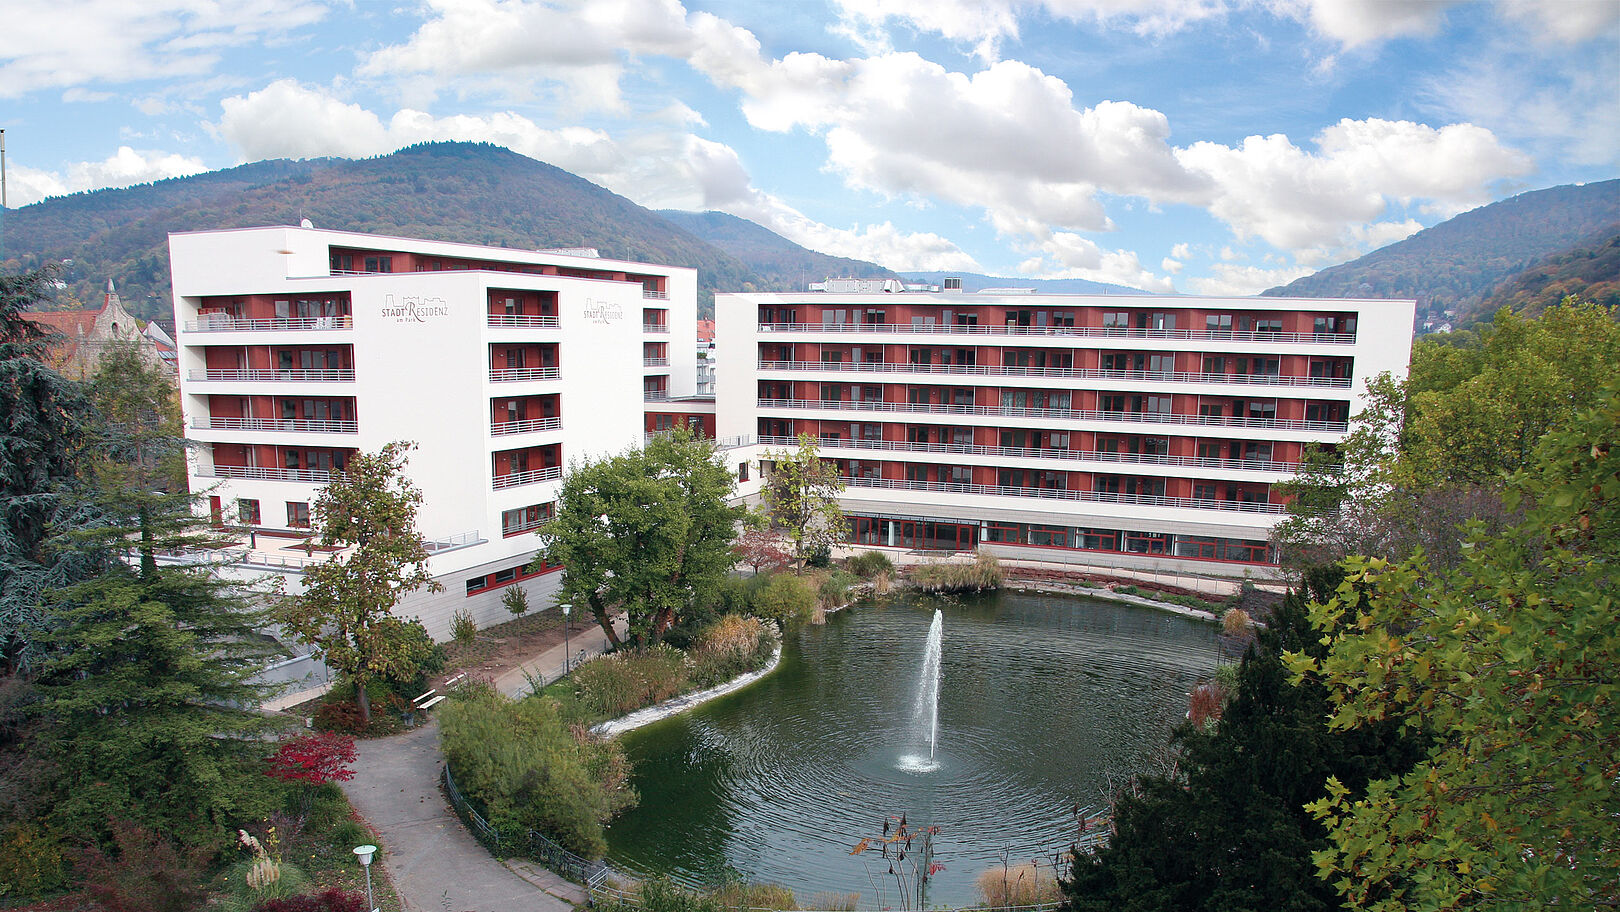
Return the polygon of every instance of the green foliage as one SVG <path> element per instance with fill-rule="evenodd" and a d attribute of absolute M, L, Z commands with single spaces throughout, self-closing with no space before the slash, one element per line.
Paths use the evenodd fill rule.
<path fill-rule="evenodd" d="M 1330 707 L 1325 687 L 1292 683 L 1281 656 L 1289 650 L 1320 654 L 1322 647 L 1307 618 L 1307 603 L 1332 592 L 1341 576 L 1337 571 L 1307 571 L 1302 589 L 1289 593 L 1238 668 L 1219 724 L 1208 727 L 1182 726 L 1175 735 L 1180 754 L 1173 772 L 1139 777 L 1127 792 L 1116 797 L 1110 842 L 1095 853 L 1078 855 L 1064 887 L 1067 909 L 1077 912 L 1319 912 L 1339 907 L 1332 886 L 1318 879 L 1310 853 L 1325 845 L 1321 830 L 1303 808 L 1333 775 L 1359 788 L 1371 779 L 1407 769 L 1420 755 L 1421 745 L 1389 723 L 1355 731 L 1330 731 L 1322 722 Z"/>
<path fill-rule="evenodd" d="M 780 641 L 775 625 L 757 618 L 727 613 L 704 629 L 695 648 L 690 654 L 688 677 L 694 687 L 705 688 L 717 686 L 743 674 L 759 670 L 774 652 Z"/>
<path fill-rule="evenodd" d="M 46 550 L 49 524 L 63 520 L 70 506 L 63 497 L 65 487 L 80 475 L 79 457 L 91 443 L 91 404 L 82 386 L 61 377 L 42 362 L 49 340 L 38 325 L 19 315 L 48 301 L 55 272 L 42 270 L 17 276 L 0 275 L 0 415 L 0 546 L 0 677 L 26 669 L 38 652 L 33 635 L 50 623 L 43 607 L 44 593 L 98 569 L 72 565 L 79 553 L 53 554 Z"/>
<path fill-rule="evenodd" d="M 800 434 L 798 450 L 789 451 L 766 451 L 760 459 L 774 464 L 764 480 L 762 497 L 772 524 L 784 528 L 793 543 L 793 559 L 802 562 L 839 542 L 845 533 L 845 522 L 837 498 L 844 488 L 835 463 L 821 458 L 817 444 L 810 435 Z"/>
<path fill-rule="evenodd" d="M 404 474 L 406 455 L 415 444 L 393 442 L 374 454 L 361 453 L 318 494 L 312 510 L 316 543 L 325 548 L 349 548 L 307 568 L 305 590 L 299 597 L 282 600 L 276 619 L 317 651 L 325 662 L 362 685 L 355 689 L 362 721 L 369 724 L 371 715 L 366 683 L 374 679 L 405 680 L 415 677 L 432 652 L 390 613 L 404 595 L 424 586 L 435 592 L 442 589 L 427 572 L 427 551 L 416 529 L 416 513 L 422 493 Z"/>
<path fill-rule="evenodd" d="M 1603 306 L 1620 307 L 1620 235 L 1610 226 L 1570 247 L 1548 256 L 1499 284 L 1473 313 L 1484 315 L 1506 308 L 1516 313 L 1532 316 L 1571 297 Z"/>
<path fill-rule="evenodd" d="M 58 890 L 68 885 L 69 863 L 65 842 L 58 834 L 33 822 L 19 822 L 0 834 L 0 900 L 14 896 L 41 896 Z"/>
<path fill-rule="evenodd" d="M 439 709 L 441 741 L 446 760 L 463 794 L 483 811 L 493 827 L 516 837 L 532 827 L 578 854 L 596 859 L 606 851 L 603 826 L 616 814 L 635 803 L 636 795 L 628 783 L 630 768 L 617 744 L 595 738 L 566 724 L 553 701 L 539 697 L 513 702 L 490 688 L 465 687 Z"/>
<path fill-rule="evenodd" d="M 912 567 L 909 571 L 913 582 L 925 592 L 942 593 L 980 592 L 998 589 L 1004 581 L 1004 573 L 997 558 L 988 552 L 979 552 L 971 563 L 965 563 L 952 561 L 926 563 Z"/>
<path fill-rule="evenodd" d="M 818 587 L 818 600 L 821 606 L 827 610 L 840 608 L 849 602 L 851 589 L 858 580 L 854 574 L 841 570 L 836 570 L 827 576 Z"/>
<path fill-rule="evenodd" d="M 849 558 L 846 562 L 846 569 L 863 579 L 870 580 L 879 573 L 887 573 L 892 574 L 894 570 L 893 562 L 885 553 L 876 551 L 867 551 Z"/>
<path fill-rule="evenodd" d="M 526 613 L 529 608 L 529 604 L 526 589 L 520 585 L 515 584 L 508 587 L 502 591 L 501 600 L 504 607 L 515 616 L 520 617 Z"/>
<path fill-rule="evenodd" d="M 538 531 L 544 547 L 539 559 L 566 567 L 558 601 L 588 605 L 610 643 L 621 645 L 609 617 L 610 609 L 621 608 L 628 614 L 630 635 L 643 647 L 658 643 L 668 628 L 705 603 L 706 594 L 721 586 L 735 560 L 731 548 L 744 508 L 728 503 L 735 483 L 717 455 L 712 442 L 682 430 L 656 436 L 641 450 L 572 466 L 562 482 L 556 519 Z"/>
<path fill-rule="evenodd" d="M 613 718 L 662 701 L 683 692 L 686 686 L 686 654 L 667 644 L 661 643 L 646 649 L 613 653 L 581 665 L 572 675 L 575 692 L 583 706 L 600 718 Z"/>
<path fill-rule="evenodd" d="M 756 595 L 753 601 L 754 614 L 775 621 L 786 629 L 800 626 L 809 621 L 817 602 L 817 592 L 810 581 L 802 577 L 787 573 L 778 573 L 770 576 Z"/>
<path fill-rule="evenodd" d="M 604 912 L 733 912 L 737 910 L 793 910 L 798 907 L 791 891 L 775 885 L 729 882 L 703 892 L 688 890 L 675 885 L 666 878 L 657 877 L 644 880 L 637 885 L 635 901 L 606 900 L 595 905 Z"/>
<path fill-rule="evenodd" d="M 462 608 L 453 613 L 450 625 L 450 630 L 453 638 L 457 643 L 466 644 L 471 642 L 477 637 L 478 627 L 470 609 Z"/>
<path fill-rule="evenodd" d="M 1351 734 L 1395 720 L 1434 739 L 1425 759 L 1408 773 L 1377 777 L 1362 795 L 1357 783 L 1330 780 L 1311 812 L 1328 828 L 1332 841 L 1315 860 L 1351 905 L 1367 909 L 1589 907 L 1597 896 L 1611 896 L 1620 866 L 1614 827 L 1614 783 L 1620 776 L 1620 689 L 1612 672 L 1620 663 L 1616 555 L 1620 553 L 1620 384 L 1611 375 L 1594 396 L 1597 402 L 1541 439 L 1529 466 L 1514 475 L 1508 497 L 1529 504 L 1522 526 L 1510 534 L 1474 535 L 1459 567 L 1434 572 L 1421 553 L 1400 564 L 1357 558 L 1348 561 L 1349 579 L 1310 616 L 1330 648 L 1326 655 L 1302 653 L 1289 657 L 1299 678 L 1324 681 L 1332 697 L 1331 728 Z"/>

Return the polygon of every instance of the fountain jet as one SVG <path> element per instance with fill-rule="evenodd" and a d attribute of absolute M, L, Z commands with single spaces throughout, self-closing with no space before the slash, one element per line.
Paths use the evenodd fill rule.
<path fill-rule="evenodd" d="M 936 609 L 929 629 L 924 657 L 919 677 L 913 716 L 914 731 L 919 740 L 925 740 L 928 747 L 928 759 L 933 761 L 937 745 L 938 717 L 938 701 L 941 672 L 942 632 L 943 618 L 942 611 Z"/>

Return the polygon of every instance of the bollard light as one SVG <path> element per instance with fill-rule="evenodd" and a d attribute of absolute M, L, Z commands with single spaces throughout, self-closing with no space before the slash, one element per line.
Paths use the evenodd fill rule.
<path fill-rule="evenodd" d="M 367 902 L 368 908 L 374 912 L 378 912 L 374 901 L 370 871 L 370 866 L 377 849 L 375 845 L 366 844 L 355 848 L 353 850 L 366 874 Z"/>
<path fill-rule="evenodd" d="M 565 662 L 564 675 L 568 674 L 571 670 L 570 659 L 570 641 L 569 618 L 571 610 L 571 604 L 562 602 L 559 606 L 564 617 L 565 639 Z"/>

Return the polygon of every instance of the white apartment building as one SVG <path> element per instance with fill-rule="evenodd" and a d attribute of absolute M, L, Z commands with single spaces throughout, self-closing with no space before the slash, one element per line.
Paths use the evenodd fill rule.
<path fill-rule="evenodd" d="M 810 434 L 840 467 L 847 486 L 843 501 L 853 543 L 927 550 L 987 549 L 1005 556 L 1175 572 L 1264 575 L 1276 560 L 1266 540 L 1284 507 L 1275 485 L 1296 472 L 1304 445 L 1341 442 L 1371 378 L 1385 371 L 1404 376 L 1410 353 L 1414 301 L 1215 297 L 1043 295 L 1012 289 L 963 294 L 949 279 L 944 290 L 924 288 L 836 290 L 798 294 L 718 294 L 716 436 L 752 438 L 751 458 Z"/>
<path fill-rule="evenodd" d="M 552 514 L 562 472 L 571 460 L 606 455 L 642 444 L 649 404 L 692 395 L 695 381 L 696 270 L 605 259 L 590 250 L 529 251 L 321 230 L 305 225 L 172 234 L 170 242 L 182 400 L 188 436 L 198 442 L 188 466 L 193 491 L 205 492 L 219 521 L 244 530 L 243 564 L 251 570 L 283 572 L 296 593 L 303 565 L 321 558 L 305 549 L 315 492 L 358 451 L 374 452 L 390 441 L 415 441 L 407 472 L 424 496 L 417 522 L 433 553 L 428 567 L 445 591 L 414 594 L 397 613 L 421 619 L 436 639 L 446 638 L 452 613 L 468 608 L 481 627 L 511 618 L 500 604 L 501 589 L 517 583 L 529 590 L 531 611 L 549 606 L 558 567 L 536 575 L 525 569 L 536 551 L 533 531 Z"/>

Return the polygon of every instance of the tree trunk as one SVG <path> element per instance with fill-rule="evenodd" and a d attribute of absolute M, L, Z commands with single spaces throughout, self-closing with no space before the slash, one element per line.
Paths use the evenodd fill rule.
<path fill-rule="evenodd" d="M 371 710 L 368 693 L 364 681 L 356 680 L 357 702 L 360 713 L 362 725 L 368 728 L 371 721 Z"/>
<path fill-rule="evenodd" d="M 603 630 L 608 641 L 614 650 L 622 649 L 622 643 L 613 627 L 611 618 L 606 608 L 602 603 L 600 597 L 594 594 L 589 597 L 590 606 L 594 617 Z"/>

